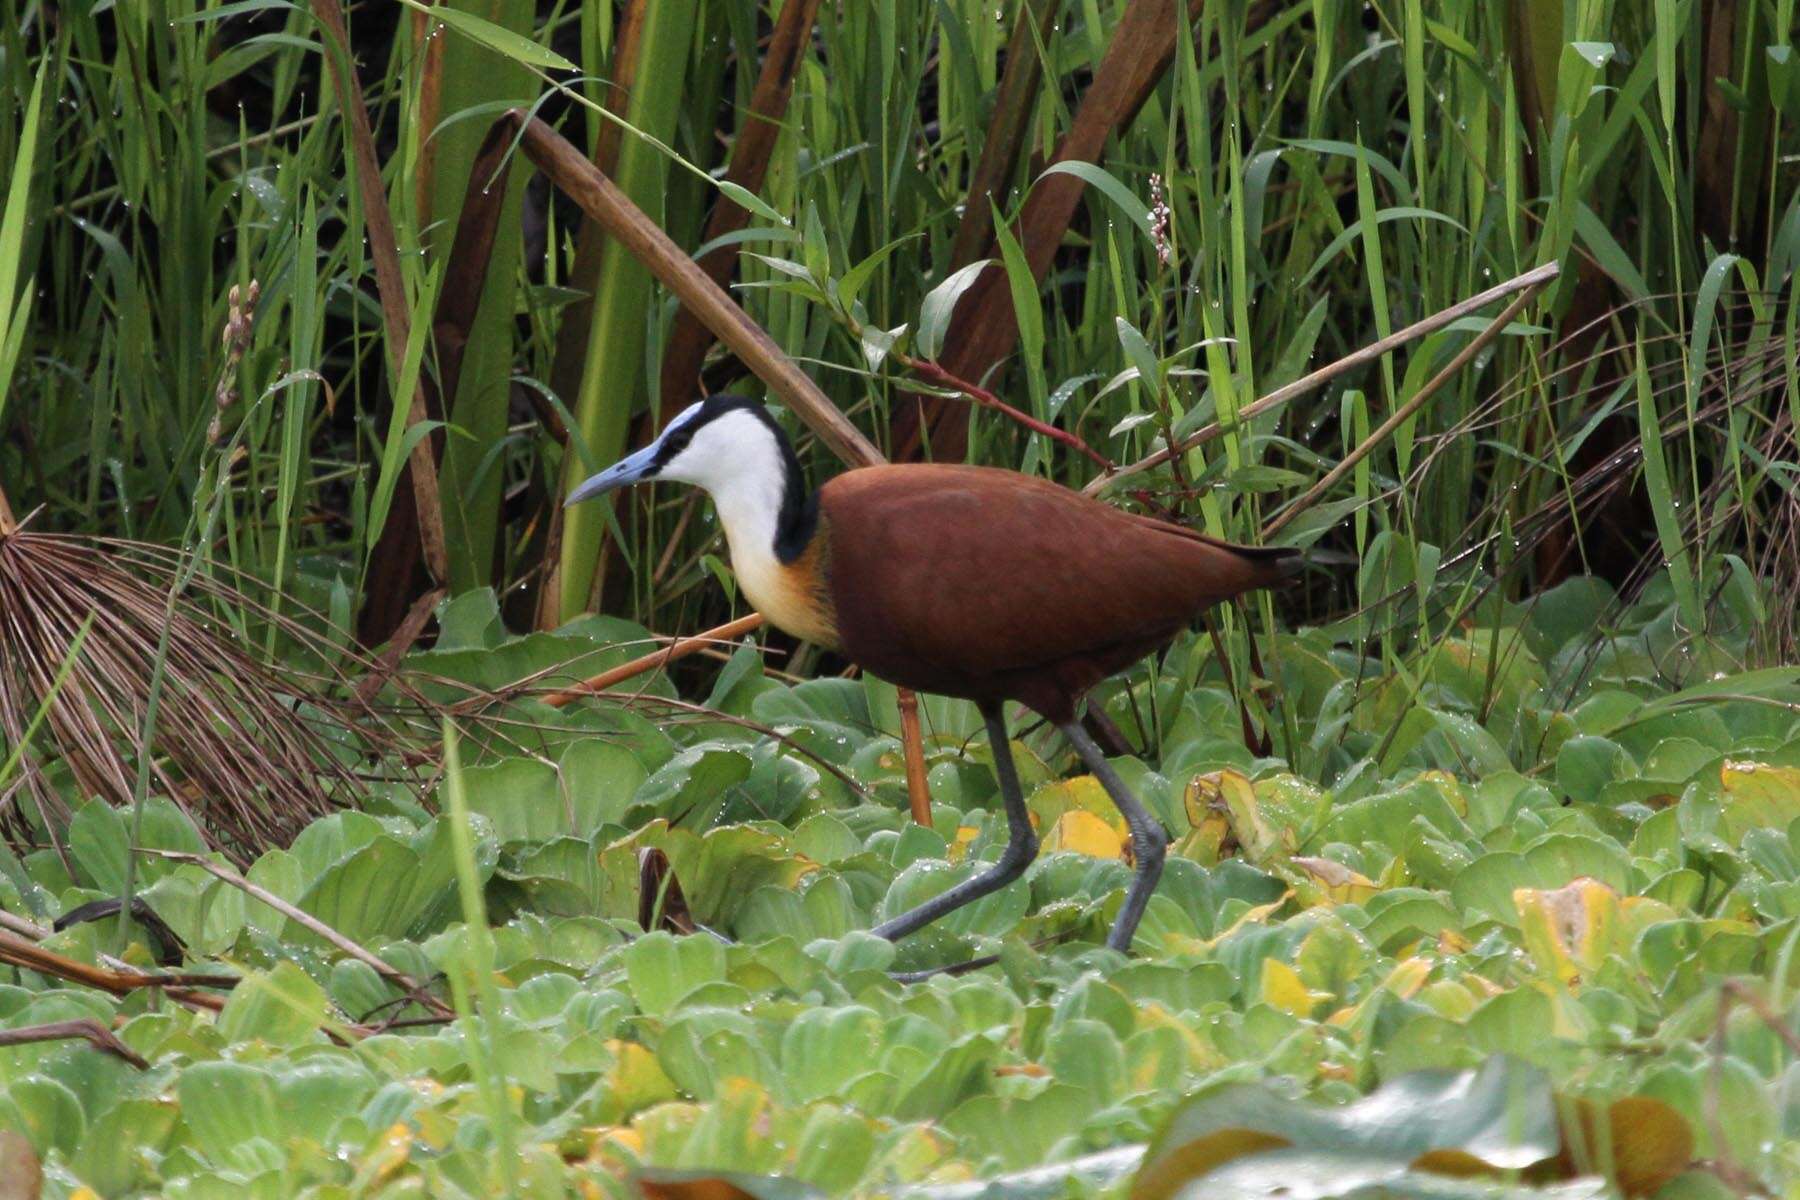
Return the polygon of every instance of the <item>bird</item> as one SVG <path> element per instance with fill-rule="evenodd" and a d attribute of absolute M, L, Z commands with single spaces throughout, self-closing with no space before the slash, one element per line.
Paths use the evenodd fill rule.
<path fill-rule="evenodd" d="M 710 394 L 675 416 L 650 443 L 576 486 L 564 503 L 571 506 L 632 484 L 660 480 L 695 485 L 709 494 L 726 537 L 732 570 L 742 594 L 778 629 L 834 652 L 896 686 L 973 701 L 984 721 L 1007 821 L 1008 841 L 997 861 L 927 901 L 876 926 L 872 933 L 895 941 L 1021 877 L 1039 848 L 1012 758 L 1003 705 L 1015 701 L 1058 728 L 1125 818 L 1136 867 L 1105 944 L 1127 953 L 1162 870 L 1170 835 L 1132 793 L 1077 718 L 1077 706 L 1091 687 L 1168 644 L 1207 608 L 1248 591 L 1277 585 L 1302 569 L 1303 556 L 1293 548 L 1238 545 L 1113 506 L 1037 477 L 1001 468 L 929 463 L 884 464 L 848 469 L 811 491 L 786 432 L 763 404 L 739 395 Z"/>

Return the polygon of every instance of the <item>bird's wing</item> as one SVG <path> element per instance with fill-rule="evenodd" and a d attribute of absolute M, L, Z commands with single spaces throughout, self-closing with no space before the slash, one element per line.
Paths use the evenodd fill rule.
<path fill-rule="evenodd" d="M 1212 602 L 1279 579 L 1282 572 L 1260 556 L 1174 526 L 1134 516 L 1059 487 L 1011 472 L 974 467 L 878 467 L 848 473 L 827 484 L 820 499 L 832 531 L 832 588 L 846 645 L 865 649 L 864 657 L 892 655 L 947 670 L 981 675 L 1027 670 L 1069 658 L 1170 635 Z"/>

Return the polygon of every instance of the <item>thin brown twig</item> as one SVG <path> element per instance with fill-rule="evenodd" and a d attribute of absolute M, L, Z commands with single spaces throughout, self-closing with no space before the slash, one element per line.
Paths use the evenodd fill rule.
<path fill-rule="evenodd" d="M 367 704 L 377 695 L 415 643 L 429 620 L 437 604 L 447 593 L 445 588 L 439 587 L 430 590 L 418 597 L 372 668 L 355 685 L 354 694 L 358 701 Z"/>
<path fill-rule="evenodd" d="M 666 647 L 595 675 L 568 688 L 540 697 L 542 702 L 552 707 L 561 708 L 577 699 L 600 692 L 639 675 L 658 669 L 721 642 L 729 642 L 760 627 L 765 621 L 761 613 L 751 614 L 690 637 L 675 639 Z"/>
<path fill-rule="evenodd" d="M 0 908 L 0 929 L 8 930 L 33 941 L 39 941 L 49 936 L 52 931 Z"/>
<path fill-rule="evenodd" d="M 215 995 L 185 987 L 162 987 L 162 993 L 170 999 L 189 1008 L 216 1013 L 223 1008 L 223 1000 Z M 51 931 L 13 914 L 0 910 L 0 930 L 9 931 L 32 944 L 50 935 Z M 109 955 L 101 954 L 101 961 L 116 971 L 124 971 L 137 974 L 129 965 Z M 235 983 L 234 977 L 229 983 L 221 982 L 220 986 L 229 986 Z"/>
<path fill-rule="evenodd" d="M 1427 401 L 1503 331 L 1523 308 L 1535 298 L 1542 283 L 1527 288 L 1522 292 L 1447 364 L 1412 397 L 1398 408 L 1348 455 L 1322 477 L 1305 493 L 1264 526 L 1261 537 L 1266 541 L 1312 506 L 1333 486 L 1415 414 Z"/>
<path fill-rule="evenodd" d="M 901 354 L 892 354 L 894 360 L 934 386 L 959 392 L 978 405 L 999 412 L 1023 427 L 1054 440 L 1086 456 L 1105 471 L 1111 472 L 1117 469 L 1111 460 L 1102 455 L 1074 433 L 1044 422 L 1003 401 L 991 391 L 956 375 L 936 362 Z"/>
<path fill-rule="evenodd" d="M 93 1017 L 53 1022 L 11 1029 L 0 1030 L 0 1047 L 79 1038 L 87 1041 L 100 1051 L 111 1054 L 141 1070 L 147 1070 L 151 1064 L 117 1038 L 112 1032 Z"/>
<path fill-rule="evenodd" d="M 119 995 L 142 989 L 190 989 L 196 986 L 225 987 L 235 985 L 237 977 L 193 974 L 151 974 L 130 969 L 111 969 L 92 965 L 45 948 L 23 936 L 7 931 L 0 931 L 0 962 Z"/>
<path fill-rule="evenodd" d="M 1164 448 L 1091 481 L 1082 491 L 1092 496 L 1122 479 L 1151 469 L 1188 450 L 1215 439 L 1244 422 L 1314 390 L 1342 374 L 1373 361 L 1402 346 L 1476 312 L 1493 301 L 1528 288 L 1542 287 L 1560 275 L 1559 264 L 1549 263 L 1515 277 L 1393 333 L 1268 394 L 1239 410 L 1229 425 L 1215 421 L 1182 439 L 1176 446 Z"/>
<path fill-rule="evenodd" d="M 634 696 L 622 698 L 628 702 L 682 712 L 702 719 L 733 725 L 761 735 L 808 759 L 844 784 L 852 793 L 865 800 L 871 798 L 869 790 L 844 769 L 792 737 L 772 727 L 747 718 L 709 708 L 702 704 L 659 696 Z"/>
<path fill-rule="evenodd" d="M 369 966 L 384 978 L 407 993 L 428 1010 L 443 1016 L 455 1015 L 453 1010 L 436 997 L 422 984 L 318 919 L 256 884 L 252 883 L 234 870 L 201 855 L 172 851 L 145 851 L 171 860 L 195 865 L 294 921 L 345 953 Z"/>
<path fill-rule="evenodd" d="M 1721 984 L 1722 993 L 1728 1001 L 1741 1004 L 1748 1008 L 1773 1032 L 1796 1057 L 1800 1057 L 1800 1037 L 1775 1011 L 1764 998 L 1752 991 L 1739 980 L 1728 980 Z"/>

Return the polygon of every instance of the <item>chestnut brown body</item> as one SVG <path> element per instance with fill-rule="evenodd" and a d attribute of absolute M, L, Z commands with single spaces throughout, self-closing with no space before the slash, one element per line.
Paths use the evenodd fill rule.
<path fill-rule="evenodd" d="M 1238 546 L 1119 509 L 1034 477 L 1000 469 L 942 465 L 893 465 L 851 470 L 828 481 L 818 493 L 820 531 L 828 531 L 828 551 L 808 566 L 825 572 L 838 648 L 864 669 L 897 685 L 989 703 L 1017 700 L 1058 724 L 1072 720 L 1077 698 L 1091 686 L 1167 643 L 1207 607 L 1246 591 L 1276 583 L 1294 572 L 1300 559 L 1292 550 Z"/>

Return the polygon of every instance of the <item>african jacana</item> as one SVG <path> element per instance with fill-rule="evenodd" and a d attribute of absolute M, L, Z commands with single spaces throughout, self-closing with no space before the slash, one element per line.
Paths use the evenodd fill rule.
<path fill-rule="evenodd" d="M 697 485 L 711 494 L 727 538 L 732 567 L 743 593 L 777 628 L 840 653 L 876 676 L 904 687 L 972 700 L 984 716 L 1009 824 L 1009 844 L 992 867 L 874 929 L 891 941 L 1019 878 L 1039 846 L 1012 763 L 1001 703 L 1015 700 L 1056 724 L 1103 786 L 1129 826 L 1137 870 L 1107 942 L 1125 952 L 1160 876 L 1168 835 L 1126 787 L 1076 718 L 1076 701 L 1094 684 L 1164 646 L 1207 607 L 1246 591 L 1274 584 L 1298 571 L 1301 557 L 1292 549 L 1239 546 L 1126 512 L 1040 479 L 1003 469 L 945 465 L 885 465 L 848 470 L 810 494 L 789 439 L 760 403 L 718 394 L 683 410 L 652 443 L 575 488 L 570 505 L 635 482 L 660 478 Z"/>

